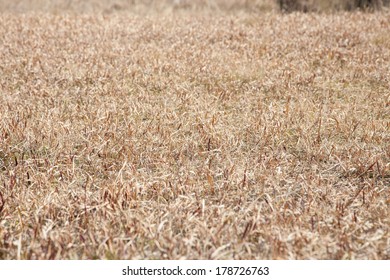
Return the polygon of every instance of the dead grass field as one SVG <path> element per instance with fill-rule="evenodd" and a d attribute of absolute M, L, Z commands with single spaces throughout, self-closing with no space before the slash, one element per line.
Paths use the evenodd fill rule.
<path fill-rule="evenodd" d="M 338 13 L 333 15 L 264 13 L 260 16 L 243 12 L 235 14 L 192 12 L 139 16 L 125 13 L 91 14 L 18 13 L 3 11 L 0 20 L 0 259 L 386 259 L 390 257 L 390 13 Z"/>

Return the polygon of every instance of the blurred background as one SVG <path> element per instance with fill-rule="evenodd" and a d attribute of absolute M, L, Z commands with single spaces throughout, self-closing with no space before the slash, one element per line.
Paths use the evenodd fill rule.
<path fill-rule="evenodd" d="M 380 10 L 389 6 L 390 0 L 58 0 L 54 1 L 44 0 L 0 0 L 0 12 L 12 12 L 23 13 L 28 12 L 73 13 L 115 13 L 132 12 L 137 13 L 162 12 L 169 13 L 173 11 L 212 11 L 235 12 L 240 11 L 257 13 L 262 12 L 276 11 L 287 12 L 301 11 L 306 12 L 332 12 L 342 10 L 354 10 L 358 9 L 370 11 Z"/>

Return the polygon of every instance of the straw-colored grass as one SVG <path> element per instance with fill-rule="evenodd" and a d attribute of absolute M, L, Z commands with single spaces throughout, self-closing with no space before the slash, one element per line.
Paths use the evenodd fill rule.
<path fill-rule="evenodd" d="M 0 259 L 330 259 L 390 259 L 390 36 L 390 13 L 339 13 L 334 15 L 265 13 L 260 16 L 245 12 L 172 11 L 167 14 L 151 13 L 146 17 L 133 13 L 87 14 L 46 12 L 21 14 L 2 12 L 0 21 Z"/>

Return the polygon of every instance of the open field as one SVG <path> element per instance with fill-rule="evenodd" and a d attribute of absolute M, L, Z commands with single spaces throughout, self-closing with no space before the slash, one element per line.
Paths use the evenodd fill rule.
<path fill-rule="evenodd" d="M 98 13 L 17 13 L 9 7 L 0 15 L 0 259 L 275 259 L 390 259 L 390 10 L 374 13 L 338 13 L 333 15 L 264 13 L 191 11 L 141 14 L 126 12 Z"/>

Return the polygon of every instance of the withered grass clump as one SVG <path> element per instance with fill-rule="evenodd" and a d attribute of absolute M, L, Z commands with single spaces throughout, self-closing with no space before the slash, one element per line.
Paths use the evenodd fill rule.
<path fill-rule="evenodd" d="M 197 13 L 162 17 L 158 14 L 142 17 L 115 13 L 108 15 L 1 14 L 0 20 L 0 259 L 343 259 L 390 259 L 390 132 L 390 33 L 390 13 L 374 14 L 357 13 L 332 15 L 266 14 L 260 17 L 243 13 L 228 16 L 218 13 L 213 16 Z"/>

